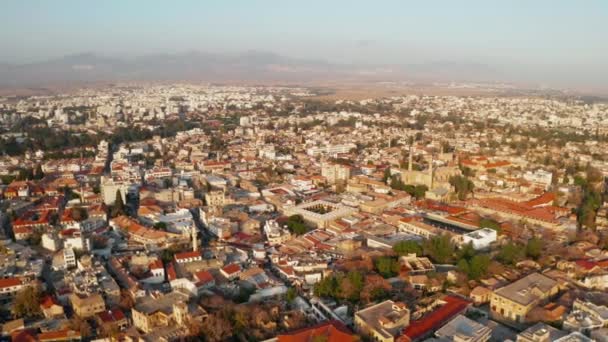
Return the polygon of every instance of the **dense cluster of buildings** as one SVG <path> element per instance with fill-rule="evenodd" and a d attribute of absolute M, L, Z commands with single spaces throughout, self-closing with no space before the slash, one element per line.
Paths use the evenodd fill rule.
<path fill-rule="evenodd" d="M 302 88 L 226 87 L 184 85 L 162 86 L 152 85 L 89 89 L 61 96 L 0 99 L 0 125 L 9 128 L 29 116 L 41 120 L 38 124 L 70 134 L 107 134 L 90 146 L 66 146 L 74 156 L 64 157 L 42 147 L 19 155 L 0 155 L 1 196 L 0 291 L 2 334 L 16 340 L 60 341 L 81 340 L 173 341 L 203 336 L 212 342 L 239 337 L 273 341 L 354 341 L 361 338 L 376 341 L 608 341 L 608 238 L 608 208 L 603 201 L 608 159 L 604 159 L 607 106 L 533 98 L 411 96 L 317 104 L 308 100 L 311 91 Z M 526 131 L 533 128 L 558 130 L 565 135 L 563 144 L 533 136 Z M 122 129 L 139 129 L 152 133 L 143 140 L 112 136 Z M 165 122 L 197 122 L 169 134 L 161 130 Z M 1 137 L 23 143 L 36 138 L 7 130 Z M 581 138 L 572 132 L 591 127 L 594 134 Z M 595 193 L 602 194 L 598 204 L 589 202 Z"/>

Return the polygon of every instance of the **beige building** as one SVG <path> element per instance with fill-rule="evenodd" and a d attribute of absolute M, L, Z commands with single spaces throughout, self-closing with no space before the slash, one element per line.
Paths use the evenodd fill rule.
<path fill-rule="evenodd" d="M 210 191 L 205 194 L 205 200 L 207 205 L 213 207 L 219 207 L 224 206 L 225 202 L 225 196 L 224 191 L 220 190 L 212 190 L 214 191 Z"/>
<path fill-rule="evenodd" d="M 335 163 L 331 163 L 327 162 L 328 163 L 323 163 L 321 170 L 321 175 L 326 178 L 328 184 L 338 184 L 336 183 L 346 184 L 346 183 L 350 177 L 351 173 L 351 168 L 348 166 Z"/>
<path fill-rule="evenodd" d="M 356 212 L 356 208 L 351 207 L 340 204 L 322 200 L 319 200 L 310 202 L 291 207 L 285 209 L 284 213 L 288 216 L 295 215 L 301 215 L 305 221 L 319 228 L 327 228 L 331 222 L 350 215 Z"/>
<path fill-rule="evenodd" d="M 375 341 L 384 342 L 393 342 L 403 328 L 407 327 L 410 322 L 410 313 L 405 304 L 401 302 L 395 302 L 388 300 L 356 312 L 355 315 L 355 328 L 358 333 L 366 336 Z"/>
<path fill-rule="evenodd" d="M 86 297 L 82 297 L 75 294 L 70 295 L 70 301 L 75 314 L 82 318 L 88 318 L 93 316 L 98 313 L 106 310 L 105 303 L 101 295 L 99 294 L 93 294 Z"/>
<path fill-rule="evenodd" d="M 199 320 L 204 319 L 207 315 L 205 311 L 199 307 L 191 307 L 187 304 L 188 296 L 179 292 L 172 292 L 155 298 L 149 296 L 138 298 L 132 310 L 133 325 L 139 330 L 145 333 L 150 333 L 159 328 L 168 327 L 183 327 L 189 319 Z"/>
<path fill-rule="evenodd" d="M 433 168 L 433 158 L 431 158 L 428 169 L 423 171 L 413 170 L 413 153 L 410 148 L 408 163 L 408 170 L 400 170 L 401 178 L 404 184 L 413 185 L 425 185 L 428 189 L 432 190 L 439 187 L 450 189 L 449 179 L 454 176 L 461 175 L 460 167 L 454 166 L 442 166 L 436 169 Z"/>
<path fill-rule="evenodd" d="M 517 323 L 525 323 L 527 314 L 535 307 L 544 301 L 558 293 L 559 289 L 558 282 L 548 277 L 538 273 L 533 273 L 508 285 L 498 289 L 492 294 L 490 304 L 492 317 Z"/>
<path fill-rule="evenodd" d="M 116 182 L 111 178 L 103 176 L 101 177 L 100 186 L 101 194 L 103 201 L 106 205 L 113 205 L 116 199 L 117 190 L 120 193 L 123 203 L 126 203 L 126 195 L 129 189 L 129 184 L 125 182 Z"/>

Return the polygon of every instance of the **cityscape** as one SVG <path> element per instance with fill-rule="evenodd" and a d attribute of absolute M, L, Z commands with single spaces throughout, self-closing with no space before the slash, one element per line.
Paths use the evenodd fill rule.
<path fill-rule="evenodd" d="M 115 341 L 418 342 L 482 342 L 489 341 L 544 342 L 608 341 L 608 92 L 599 84 L 564 86 L 534 74 L 537 80 L 463 78 L 455 73 L 405 77 L 412 69 L 382 68 L 384 61 L 370 57 L 370 65 L 309 62 L 254 51 L 231 58 L 219 54 L 212 58 L 195 52 L 182 56 L 141 57 L 128 66 L 93 53 L 38 64 L 27 62 L 15 51 L 0 68 L 0 341 Z M 8 10 L 16 12 L 37 6 L 29 0 Z M 608 7 L 598 5 L 602 10 L 607 35 Z M 15 42 L 0 33 L 0 44 Z M 7 21 L 8 32 L 18 26 Z M 357 43 L 363 49 L 373 42 Z"/>

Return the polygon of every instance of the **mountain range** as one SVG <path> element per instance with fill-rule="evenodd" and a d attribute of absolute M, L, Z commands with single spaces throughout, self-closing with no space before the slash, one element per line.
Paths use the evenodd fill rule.
<path fill-rule="evenodd" d="M 231 55 L 192 51 L 187 53 L 146 55 L 133 58 L 106 57 L 92 53 L 77 54 L 35 63 L 19 64 L 0 64 L 0 86 L 37 86 L 45 84 L 73 82 L 157 81 L 256 82 L 295 82 L 336 81 L 483 81 L 500 81 L 500 72 L 496 69 L 484 64 L 446 62 L 403 65 L 359 65 L 330 63 L 326 61 L 291 58 L 268 52 L 254 51 Z"/>

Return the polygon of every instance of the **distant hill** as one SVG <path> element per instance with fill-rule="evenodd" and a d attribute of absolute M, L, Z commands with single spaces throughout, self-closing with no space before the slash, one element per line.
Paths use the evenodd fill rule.
<path fill-rule="evenodd" d="M 333 64 L 325 61 L 300 59 L 287 57 L 268 52 L 252 51 L 234 55 L 218 54 L 193 51 L 187 53 L 146 55 L 130 59 L 105 57 L 90 53 L 77 54 L 41 62 L 16 65 L 0 64 L 0 86 L 31 86 L 49 83 L 69 82 L 130 81 L 167 81 L 176 80 L 199 81 L 297 81 L 303 82 L 331 80 L 399 80 L 407 77 L 411 79 L 461 80 L 482 81 L 471 76 L 484 74 L 483 81 L 491 80 L 497 74 L 486 65 L 448 63 L 396 66 L 362 66 L 342 64 Z"/>

